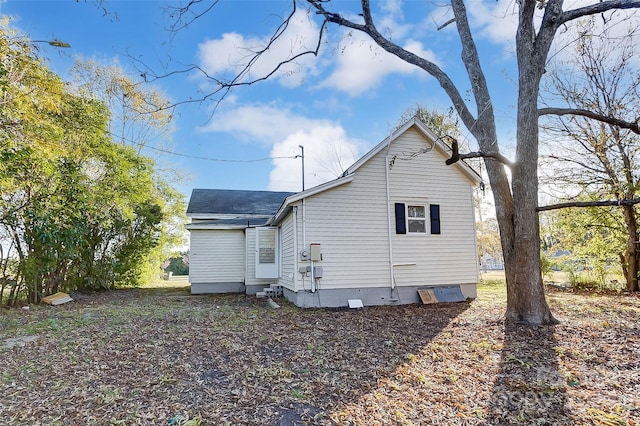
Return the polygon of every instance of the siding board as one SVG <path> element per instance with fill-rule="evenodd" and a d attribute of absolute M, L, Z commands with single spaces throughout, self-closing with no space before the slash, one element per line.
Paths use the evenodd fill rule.
<path fill-rule="evenodd" d="M 243 282 L 245 273 L 245 246 L 243 230 L 193 230 L 190 234 L 190 247 L 191 253 L 189 273 L 189 279 L 192 284 L 205 283 L 216 283 Z"/>
<path fill-rule="evenodd" d="M 295 253 L 294 234 L 294 216 L 291 212 L 282 222 L 280 227 L 281 249 L 281 268 L 279 284 L 293 290 L 295 285 L 294 280 L 297 272 L 295 263 L 297 254 Z"/>

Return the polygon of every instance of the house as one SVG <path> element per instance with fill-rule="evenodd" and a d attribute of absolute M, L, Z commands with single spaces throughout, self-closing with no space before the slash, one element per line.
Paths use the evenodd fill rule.
<path fill-rule="evenodd" d="M 350 167 L 337 179 L 298 193 L 255 191 L 194 190 L 188 208 L 191 251 L 190 278 L 192 293 L 212 293 L 236 291 L 253 294 L 267 286 L 277 288 L 289 300 L 301 307 L 346 307 L 350 300 L 357 300 L 364 305 L 419 303 L 418 289 L 457 287 L 464 297 L 475 298 L 479 275 L 476 248 L 473 190 L 481 178 L 463 161 L 447 167 L 444 162 L 450 155 L 450 149 L 419 121 L 413 118 Z"/>
<path fill-rule="evenodd" d="M 186 226 L 190 233 L 190 253 L 189 278 L 192 294 L 238 292 L 254 293 L 259 289 L 269 285 L 278 277 L 276 245 L 277 237 L 276 228 L 266 226 L 285 198 L 294 194 L 289 192 L 249 191 L 202 189 L 193 189 L 187 210 L 187 215 L 192 221 Z M 261 241 L 260 257 L 256 258 L 256 241 Z M 266 262 L 267 256 L 271 262 Z"/>

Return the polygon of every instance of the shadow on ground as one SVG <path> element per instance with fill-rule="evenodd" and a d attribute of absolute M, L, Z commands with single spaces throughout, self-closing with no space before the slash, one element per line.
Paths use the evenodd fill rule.
<path fill-rule="evenodd" d="M 567 400 L 566 390 L 567 380 L 559 371 L 558 358 L 555 349 L 557 345 L 553 326 L 532 327 L 508 323 L 505 327 L 505 338 L 500 361 L 500 371 L 497 376 L 489 409 L 488 424 L 495 425 L 550 424 L 556 425 L 572 424 L 566 404 Z"/>
<path fill-rule="evenodd" d="M 419 353 L 455 319 L 469 308 L 469 303 L 437 305 L 413 305 L 373 307 L 357 310 L 305 310 L 286 305 L 281 309 L 272 309 L 262 300 L 240 295 L 190 296 L 182 289 L 137 289 L 89 296 L 54 309 L 41 308 L 27 314 L 24 321 L 38 325 L 41 338 L 23 347 L 13 349 L 12 356 L 0 359 L 0 366 L 8 374 L 0 378 L 0 391 L 5 390 L 7 397 L 0 404 L 4 424 L 52 424 L 63 417 L 68 424 L 167 424 L 168 419 L 201 417 L 204 424 L 282 425 L 334 424 L 336 407 L 344 406 L 379 388 L 380 381 L 393 374 L 409 358 Z"/>
<path fill-rule="evenodd" d="M 292 308 L 272 313 L 277 321 L 265 321 L 258 330 L 238 324 L 209 337 L 208 344 L 203 345 L 187 362 L 197 367 L 197 372 L 188 388 L 189 397 L 193 403 L 215 402 L 217 413 L 208 412 L 216 421 L 249 424 L 267 424 L 284 426 L 332 422 L 329 413 L 338 406 L 350 403 L 376 388 L 380 380 L 392 374 L 399 365 L 406 361 L 406 357 L 422 350 L 455 318 L 470 307 L 464 303 L 446 306 L 421 306 L 371 307 L 360 310 L 303 310 Z M 233 414 L 225 413 L 224 406 L 234 406 Z"/>

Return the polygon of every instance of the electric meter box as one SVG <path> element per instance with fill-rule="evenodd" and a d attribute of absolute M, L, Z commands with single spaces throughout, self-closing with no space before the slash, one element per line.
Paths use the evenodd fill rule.
<path fill-rule="evenodd" d="M 300 260 L 302 261 L 306 261 L 310 260 L 309 253 L 309 251 L 307 250 L 301 250 L 300 253 Z"/>
<path fill-rule="evenodd" d="M 322 260 L 321 257 L 321 245 L 318 243 L 311 243 L 310 246 L 310 257 L 311 261 L 317 262 Z"/>

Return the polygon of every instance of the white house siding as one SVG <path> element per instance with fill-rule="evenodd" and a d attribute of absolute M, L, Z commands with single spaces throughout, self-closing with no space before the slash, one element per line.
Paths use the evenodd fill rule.
<path fill-rule="evenodd" d="M 190 248 L 191 252 L 189 278 L 192 288 L 192 292 L 212 292 L 210 291 L 198 291 L 198 285 L 240 283 L 244 283 L 245 267 L 245 246 L 243 230 L 191 230 L 190 235 Z"/>
<path fill-rule="evenodd" d="M 245 282 L 247 294 L 255 294 L 256 291 L 259 291 L 271 284 L 276 282 L 276 279 L 256 278 L 256 234 L 257 236 L 256 228 L 246 228 L 246 278 Z"/>
<path fill-rule="evenodd" d="M 469 296 L 475 296 L 474 285 L 478 282 L 473 205 L 473 182 L 455 166 L 445 166 L 444 161 L 448 156 L 435 150 L 404 160 L 419 150 L 428 146 L 421 134 L 411 129 L 393 142 L 389 154 L 390 158 L 398 154 L 389 174 L 390 186 L 390 205 L 388 210 L 386 191 L 386 169 L 388 165 L 385 148 L 355 171 L 354 181 L 305 199 L 306 246 L 312 243 L 320 243 L 323 260 L 315 265 L 323 267 L 323 277 L 319 282 L 319 290 L 391 287 L 388 218 L 390 212 L 391 218 L 394 269 L 395 286 L 404 287 L 458 284 L 472 284 L 469 291 L 463 290 Z M 395 235 L 395 202 L 426 204 L 436 204 L 440 205 L 442 234 Z M 302 217 L 299 213 L 298 228 L 299 251 L 302 247 Z M 298 281 L 296 291 L 309 290 L 310 282 L 307 277 L 304 287 L 302 281 Z M 299 262 L 300 267 L 309 262 Z"/>
<path fill-rule="evenodd" d="M 426 205 L 427 234 L 395 234 L 395 225 L 392 230 L 393 251 L 395 280 L 398 286 L 465 284 L 474 284 L 478 282 L 478 276 L 473 203 L 473 188 L 468 177 L 452 166 L 444 165 L 446 155 L 436 149 L 407 160 L 409 154 L 424 146 L 424 140 L 418 132 L 410 130 L 397 139 L 391 148 L 391 156 L 399 154 L 389 172 L 391 212 L 395 215 L 393 207 L 395 203 L 413 203 Z M 440 204 L 441 234 L 435 235 L 430 233 L 429 220 L 429 204 Z"/>
<path fill-rule="evenodd" d="M 296 275 L 297 274 L 295 246 L 296 246 L 294 232 L 294 214 L 290 213 L 281 223 L 280 228 L 281 266 L 279 284 L 285 287 L 294 290 Z"/>
<path fill-rule="evenodd" d="M 304 207 L 307 246 L 312 243 L 320 243 L 323 260 L 315 264 L 323 267 L 323 277 L 319 282 L 319 289 L 333 289 L 382 287 L 390 285 L 389 267 L 387 211 L 385 181 L 385 161 L 383 155 L 374 157 L 357 170 L 355 179 L 351 183 L 340 186 L 306 199 Z M 305 283 L 305 289 L 311 288 L 308 277 Z M 300 266 L 308 264 L 302 261 Z M 298 290 L 302 290 L 301 282 Z M 301 233 L 301 223 L 298 228 Z"/>

